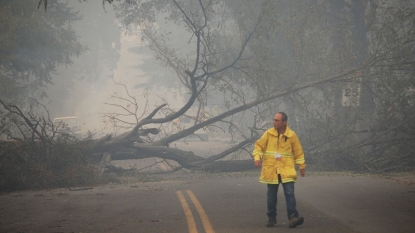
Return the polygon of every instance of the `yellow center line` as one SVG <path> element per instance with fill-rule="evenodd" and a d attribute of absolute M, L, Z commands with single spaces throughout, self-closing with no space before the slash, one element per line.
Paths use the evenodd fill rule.
<path fill-rule="evenodd" d="M 191 190 L 186 190 L 186 191 L 194 205 L 201 219 L 206 233 L 215 233 L 209 219 L 202 206 L 196 197 Z"/>
<path fill-rule="evenodd" d="M 187 220 L 189 233 L 197 233 L 197 230 L 195 221 L 192 213 L 181 191 L 176 191 L 176 193 L 178 197 L 183 209 L 185 213 L 186 219 Z"/>

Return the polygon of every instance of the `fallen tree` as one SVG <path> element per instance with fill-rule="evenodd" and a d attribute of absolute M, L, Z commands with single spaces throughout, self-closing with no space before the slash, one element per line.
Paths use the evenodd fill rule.
<path fill-rule="evenodd" d="M 175 170 L 182 168 L 211 171 L 235 171 L 253 168 L 251 160 L 241 160 L 223 161 L 225 157 L 239 150 L 251 154 L 250 147 L 262 132 L 256 125 L 272 116 L 280 106 L 275 102 L 293 103 L 293 123 L 306 128 L 301 136 L 307 154 L 315 155 L 310 160 L 329 163 L 334 162 L 336 166 L 341 166 L 344 161 L 348 162 L 347 168 L 354 169 L 380 171 L 389 169 L 383 165 L 378 167 L 362 163 L 362 158 L 368 158 L 367 162 L 378 161 L 385 154 L 378 152 L 390 150 L 387 158 L 394 160 L 393 152 L 408 155 L 401 165 L 414 157 L 402 143 L 397 150 L 388 136 L 404 134 L 406 140 L 413 138 L 413 127 L 408 119 L 413 119 L 413 113 L 406 97 L 396 98 L 402 102 L 387 102 L 388 98 L 395 90 L 382 92 L 387 94 L 384 99 L 380 94 L 376 108 L 376 122 L 372 124 L 368 121 L 369 116 L 361 114 L 364 109 L 339 107 L 338 93 L 342 92 L 344 84 L 353 81 L 357 83 L 374 83 L 382 91 L 398 81 L 402 94 L 406 91 L 405 87 L 413 85 L 413 79 L 407 78 L 413 71 L 413 41 L 411 36 L 399 36 L 413 33 L 413 29 L 407 21 L 402 20 L 402 32 L 384 33 L 386 29 L 382 28 L 377 31 L 372 27 L 372 36 L 379 32 L 379 37 L 370 41 L 374 50 L 355 60 L 348 57 L 354 65 L 350 65 L 341 55 L 338 61 L 332 58 L 341 50 L 349 51 L 357 40 L 345 41 L 345 47 L 324 53 L 314 53 L 313 46 L 324 49 L 330 46 L 317 40 L 307 40 L 306 36 L 317 30 L 316 39 L 327 33 L 315 29 L 312 24 L 309 28 L 299 27 L 292 31 L 291 24 L 283 29 L 293 33 L 290 45 L 292 56 L 287 56 L 294 64 L 301 59 L 298 66 L 281 66 L 279 70 L 275 70 L 271 67 L 279 65 L 269 61 L 282 59 L 274 55 L 261 57 L 277 45 L 267 41 L 269 37 L 276 36 L 268 32 L 274 20 L 272 10 L 279 8 L 271 1 L 265 1 L 255 5 L 259 10 L 248 19 L 241 17 L 232 25 L 217 27 L 215 11 L 224 8 L 223 16 L 230 12 L 229 8 L 221 7 L 223 3 L 198 1 L 196 5 L 189 6 L 180 1 L 165 2 L 158 6 L 173 10 L 171 19 L 179 21 L 186 27 L 189 44 L 194 45 L 193 55 L 187 60 L 181 58 L 176 50 L 170 48 L 164 39 L 155 32 L 151 21 L 137 17 L 146 41 L 162 65 L 172 69 L 180 81 L 189 91 L 187 101 L 177 110 L 170 109 L 168 103 L 162 104 L 141 117 L 137 116 L 135 112 L 129 112 L 136 121 L 127 123 L 133 126 L 120 135 L 108 135 L 96 140 L 91 140 L 92 156 L 105 155 L 105 162 L 101 162 L 101 166 L 109 166 L 112 160 L 158 158 L 177 162 L 178 166 L 171 168 Z M 221 153 L 205 158 L 194 153 L 169 147 L 171 143 L 194 134 L 198 130 L 206 127 L 214 127 L 227 132 L 237 130 L 243 140 Z M 195 124 L 191 127 L 160 136 L 160 125 L 166 124 L 184 115 L 196 106 L 198 110 Z M 197 120 L 202 107 L 206 106 L 207 96 L 226 92 L 224 104 L 227 110 L 202 121 Z M 32 133 L 45 125 L 21 113 L 17 113 L 30 127 L 32 139 L 36 139 L 45 129 Z M 248 112 L 256 114 L 248 124 L 241 126 L 234 120 Z M 391 80 L 392 75 L 379 79 L 375 78 L 386 73 L 384 69 L 392 73 L 397 69 L 409 72 Z M 309 19 L 307 13 L 314 13 L 307 8 L 296 23 L 303 25 L 315 17 L 319 16 L 318 12 Z M 146 11 L 146 5 L 124 3 L 132 13 Z M 408 124 L 396 126 L 384 121 L 390 117 Z M 374 135 L 388 133 L 383 140 L 375 141 L 371 139 Z M 304 60 L 302 53 L 309 52 L 302 48 L 310 48 L 312 57 Z M 324 64 L 316 66 L 314 57 L 323 57 Z M 360 129 L 364 126 L 368 133 L 354 133 L 353 129 Z M 132 104 L 138 101 L 125 88 Z M 125 122 L 120 116 L 112 115 L 114 121 Z M 383 39 L 392 35 L 398 36 L 400 44 L 396 45 L 394 37 Z M 402 105 L 406 111 L 404 116 L 400 116 Z M 220 37 L 221 33 L 233 34 L 228 37 Z M 116 102 L 112 104 L 126 110 L 121 104 Z M 223 122 L 226 126 L 220 129 L 217 124 Z M 395 54 L 397 48 L 402 49 L 399 54 Z M 388 125 L 390 129 L 382 129 L 383 125 Z M 316 93 L 305 93 L 309 89 Z M 377 27 L 384 24 L 372 23 Z M 389 109 L 396 109 L 393 115 Z M 241 128 L 250 129 L 244 132 Z"/>

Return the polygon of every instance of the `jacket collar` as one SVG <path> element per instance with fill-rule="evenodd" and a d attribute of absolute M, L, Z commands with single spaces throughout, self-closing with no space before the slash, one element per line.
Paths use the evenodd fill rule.
<path fill-rule="evenodd" d="M 283 135 L 289 138 L 293 136 L 293 132 L 287 124 L 287 127 L 285 133 Z M 275 136 L 278 136 L 278 131 L 273 127 L 268 130 L 266 131 L 269 133 Z"/>

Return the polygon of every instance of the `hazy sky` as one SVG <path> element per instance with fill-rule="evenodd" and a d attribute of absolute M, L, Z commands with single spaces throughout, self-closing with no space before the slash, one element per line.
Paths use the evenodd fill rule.
<path fill-rule="evenodd" d="M 136 52 L 132 52 L 131 49 L 142 46 L 139 35 L 128 35 L 116 19 L 111 5 L 106 5 L 106 11 L 102 8 L 102 4 L 91 1 L 84 3 L 73 3 L 73 7 L 78 10 L 85 17 L 82 21 L 74 23 L 73 26 L 80 38 L 81 43 L 85 44 L 92 50 L 97 48 L 95 38 L 110 33 L 116 33 L 122 38 L 120 42 L 116 41 L 107 45 L 117 50 L 120 56 L 115 68 L 109 69 L 104 57 L 97 61 L 101 68 L 98 80 L 93 81 L 87 80 L 76 80 L 74 87 L 70 89 L 72 97 L 59 103 L 60 90 L 68 85 L 63 74 L 70 73 L 80 67 L 78 67 L 90 57 L 84 55 L 79 58 L 74 58 L 74 66 L 66 68 L 61 66 L 59 74 L 53 78 L 55 85 L 50 86 L 48 91 L 50 98 L 48 101 L 52 101 L 50 112 L 52 117 L 69 116 L 73 115 L 78 117 L 82 125 L 83 131 L 92 130 L 90 131 L 103 130 L 103 133 L 109 133 L 113 130 L 111 122 L 102 118 L 100 113 L 122 113 L 121 109 L 113 106 L 105 105 L 104 102 L 110 102 L 115 104 L 119 104 L 128 109 L 133 110 L 133 106 L 129 105 L 125 102 L 117 101 L 111 101 L 110 96 L 115 95 L 125 98 L 128 98 L 122 86 L 115 85 L 114 81 L 125 84 L 130 94 L 136 98 L 138 103 L 139 108 L 138 115 L 141 115 L 147 103 L 147 113 L 164 102 L 163 98 L 169 101 L 170 107 L 176 109 L 180 107 L 183 100 L 182 91 L 178 90 L 173 90 L 159 87 L 147 90 L 149 94 L 148 103 L 144 96 L 145 90 L 144 85 L 134 89 L 134 86 L 147 83 L 151 76 L 136 67 L 143 62 L 143 58 L 151 59 L 152 54 L 140 54 Z M 93 20 L 97 13 L 109 20 L 113 19 L 115 23 L 119 25 L 118 30 L 114 29 L 116 27 L 109 27 L 98 30 L 88 30 L 88 20 Z M 89 51 L 98 53 L 100 51 Z M 132 117 L 128 119 L 134 121 Z M 119 48 L 116 44 L 120 44 Z M 59 101 L 58 108 L 56 106 Z"/>

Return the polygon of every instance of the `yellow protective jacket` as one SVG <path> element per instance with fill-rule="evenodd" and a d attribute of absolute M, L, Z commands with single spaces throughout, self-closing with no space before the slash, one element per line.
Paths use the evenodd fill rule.
<path fill-rule="evenodd" d="M 295 169 L 295 164 L 299 165 L 299 169 L 305 169 L 305 164 L 304 153 L 300 142 L 295 132 L 293 131 L 287 126 L 286 130 L 284 134 L 279 135 L 277 130 L 275 128 L 271 128 L 266 131 L 259 140 L 256 141 L 253 153 L 254 160 L 257 161 L 262 159 L 262 169 L 260 178 L 260 182 L 270 184 L 278 184 L 278 173 L 281 177 L 282 183 L 291 182 L 295 182 L 297 177 L 297 173 Z M 274 155 L 277 153 L 281 154 L 281 159 L 276 159 Z"/>

